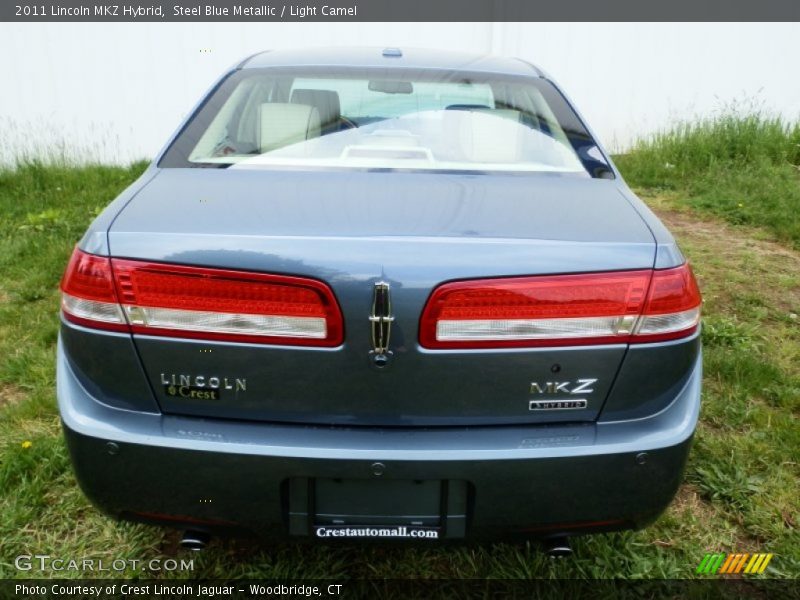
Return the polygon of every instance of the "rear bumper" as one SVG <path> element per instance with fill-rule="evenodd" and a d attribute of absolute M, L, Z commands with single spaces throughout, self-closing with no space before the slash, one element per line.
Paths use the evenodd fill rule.
<path fill-rule="evenodd" d="M 569 425 L 427 429 L 333 428 L 235 422 L 126 411 L 102 404 L 79 385 L 59 345 L 57 382 L 59 407 L 75 471 L 82 489 L 96 506 L 116 517 L 169 522 L 182 527 L 243 529 L 267 536 L 311 535 L 313 503 L 306 513 L 304 500 L 298 509 L 296 488 L 319 479 L 392 481 L 432 480 L 456 482 L 450 489 L 464 489 L 463 502 L 442 500 L 442 510 L 452 522 L 441 537 L 491 539 L 576 533 L 596 530 L 641 527 L 655 519 L 671 501 L 679 485 L 700 408 L 701 362 L 699 356 L 689 381 L 666 409 L 646 419 Z M 376 462 L 382 463 L 381 476 L 374 475 Z"/>

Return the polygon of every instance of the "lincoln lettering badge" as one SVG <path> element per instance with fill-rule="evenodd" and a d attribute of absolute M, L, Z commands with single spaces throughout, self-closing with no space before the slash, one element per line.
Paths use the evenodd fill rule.
<path fill-rule="evenodd" d="M 394 316 L 392 315 L 390 285 L 382 280 L 374 284 L 371 312 L 369 318 L 371 333 L 372 348 L 370 355 L 374 366 L 381 368 L 387 366 L 393 353 L 389 350 L 390 335 Z"/>

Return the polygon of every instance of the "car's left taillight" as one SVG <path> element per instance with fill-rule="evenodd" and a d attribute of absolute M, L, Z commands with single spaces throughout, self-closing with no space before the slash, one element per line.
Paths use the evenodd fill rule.
<path fill-rule="evenodd" d="M 117 298 L 109 258 L 85 253 L 76 248 L 71 257 L 61 282 L 62 300 L 61 304 L 63 313 L 66 319 L 74 323 L 88 327 L 116 331 L 130 331 L 129 327 Z"/>
<path fill-rule="evenodd" d="M 62 282 L 62 308 L 66 319 L 84 326 L 158 336 L 274 344 L 331 347 L 341 344 L 343 339 L 343 321 L 339 307 L 331 289 L 324 283 L 307 278 L 124 259 L 113 259 L 87 254 L 76 248 Z"/>

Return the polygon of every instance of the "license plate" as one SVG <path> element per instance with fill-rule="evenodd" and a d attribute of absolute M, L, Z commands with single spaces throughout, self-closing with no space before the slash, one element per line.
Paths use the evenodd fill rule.
<path fill-rule="evenodd" d="M 439 540 L 440 528 L 434 527 L 423 527 L 402 525 L 317 525 L 314 528 L 314 535 L 320 539 L 378 539 Z"/>
<path fill-rule="evenodd" d="M 454 480 L 357 479 L 343 478 L 291 478 L 289 485 L 287 518 L 291 535 L 308 536 L 320 542 L 340 540 L 352 542 L 373 540 L 380 541 L 434 542 L 446 539 L 464 538 L 466 531 L 468 487 L 466 481 Z"/>

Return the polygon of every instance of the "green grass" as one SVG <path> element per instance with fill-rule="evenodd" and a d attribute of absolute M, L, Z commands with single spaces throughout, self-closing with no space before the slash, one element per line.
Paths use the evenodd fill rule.
<path fill-rule="evenodd" d="M 744 110 L 733 106 L 712 117 L 680 123 L 672 128 L 637 142 L 631 152 L 616 159 L 627 181 L 634 187 L 675 191 L 679 193 L 681 203 L 718 216 L 733 224 L 747 224 L 766 227 L 779 239 L 800 249 L 800 178 L 800 122 L 793 123 L 748 107 Z"/>
<path fill-rule="evenodd" d="M 784 211 L 800 209 L 798 175 L 791 170 L 798 160 L 785 145 L 798 131 L 777 121 L 758 118 L 737 123 L 727 117 L 684 127 L 640 147 L 619 161 L 632 183 L 668 224 L 691 259 L 705 296 L 705 383 L 702 416 L 682 488 L 675 502 L 655 524 L 645 530 L 578 538 L 575 558 L 555 562 L 542 555 L 535 544 L 488 544 L 442 548 L 374 547 L 308 547 L 283 544 L 258 546 L 242 541 L 214 541 L 206 553 L 190 556 L 177 549 L 177 534 L 163 529 L 115 522 L 97 512 L 78 490 L 63 443 L 54 398 L 54 355 L 58 326 L 58 281 L 72 247 L 94 215 L 143 170 L 143 163 L 129 167 L 20 165 L 15 171 L 0 171 L 0 400 L 0 577 L 48 576 L 42 572 L 20 573 L 12 566 L 16 555 L 44 553 L 59 557 L 130 558 L 182 557 L 195 559 L 194 577 L 463 578 L 626 578 L 691 577 L 704 553 L 714 551 L 775 552 L 767 577 L 800 577 L 800 429 L 797 422 L 800 390 L 800 255 L 796 250 L 798 229 L 779 224 Z M 736 190 L 742 205 L 762 204 L 748 219 L 732 218 L 719 203 L 729 201 L 710 184 L 716 176 L 721 189 Z M 783 195 L 766 203 L 763 190 L 779 185 Z M 755 179 L 738 187 L 746 172 Z"/>

